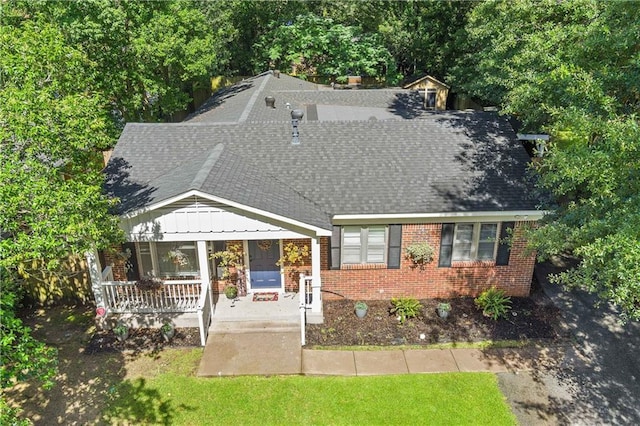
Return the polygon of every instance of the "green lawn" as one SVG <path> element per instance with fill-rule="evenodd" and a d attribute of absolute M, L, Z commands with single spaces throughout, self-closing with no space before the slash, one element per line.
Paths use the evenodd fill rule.
<path fill-rule="evenodd" d="M 199 378 L 184 373 L 184 363 L 176 365 L 176 369 L 148 377 L 123 382 L 114 390 L 108 407 L 103 414 L 106 421 L 112 424 L 169 424 L 173 425 L 248 424 L 270 425 L 293 424 L 382 424 L 387 425 L 410 424 L 433 424 L 514 425 L 516 421 L 498 388 L 495 376 L 487 373 L 463 373 L 362 377 L 313 377 L 291 376 L 263 377 Z"/>

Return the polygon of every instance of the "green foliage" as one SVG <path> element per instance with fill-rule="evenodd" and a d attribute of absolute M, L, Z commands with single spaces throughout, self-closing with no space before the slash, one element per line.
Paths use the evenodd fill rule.
<path fill-rule="evenodd" d="M 496 320 L 506 317 L 511 308 L 511 298 L 505 295 L 503 290 L 493 287 L 482 292 L 474 301 L 477 307 L 482 311 L 484 315 Z"/>
<path fill-rule="evenodd" d="M 237 286 L 233 285 L 228 285 L 224 288 L 224 292 L 225 296 L 229 299 L 234 299 L 236 298 L 238 294 L 238 290 Z"/>
<path fill-rule="evenodd" d="M 450 303 L 442 302 L 438 304 L 437 308 L 439 311 L 448 312 L 451 310 L 451 307 Z"/>
<path fill-rule="evenodd" d="M 354 305 L 354 309 L 359 310 L 367 310 L 368 308 L 367 304 L 365 302 L 361 301 L 357 301 Z"/>
<path fill-rule="evenodd" d="M 391 302 L 392 306 L 389 311 L 390 313 L 398 316 L 399 318 L 400 324 L 404 324 L 407 319 L 411 318 L 415 318 L 421 312 L 422 306 L 420 302 L 416 298 L 404 297 L 402 298 L 392 298 Z"/>
<path fill-rule="evenodd" d="M 0 37 L 0 115 L 0 196 L 0 228 L 7 237 L 0 239 L 0 265 L 12 268 L 41 259 L 47 259 L 49 268 L 54 269 L 59 265 L 59 259 L 71 254 L 81 254 L 94 247 L 105 248 L 119 239 L 118 219 L 107 212 L 112 204 L 102 192 L 103 177 L 100 171 L 102 157 L 100 150 L 113 144 L 114 128 L 106 111 L 107 103 L 98 95 L 89 91 L 93 77 L 86 72 L 87 59 L 81 52 L 65 45 L 61 33 L 51 25 L 27 21 L 16 27 L 4 25 Z"/>
<path fill-rule="evenodd" d="M 48 347 L 42 343 L 37 341 L 32 337 L 30 328 L 24 325 L 20 319 L 15 316 L 20 293 L 19 285 L 5 274 L 2 267 L 0 269 L 0 308 L 0 387 L 4 389 L 13 385 L 17 382 L 26 380 L 30 378 L 36 378 L 42 383 L 44 388 L 49 388 L 53 386 L 53 382 L 57 369 L 57 353 L 55 349 Z"/>
<path fill-rule="evenodd" d="M 75 2 L 27 2 L 14 7 L 19 11 L 24 9 L 23 15 L 35 16 L 60 30 L 67 45 L 76 46 L 88 57 L 87 70 L 95 76 L 93 90 L 103 93 L 111 105 L 108 111 L 116 114 L 116 118 L 123 121 L 151 121 L 169 119 L 173 113 L 187 108 L 194 88 L 208 87 L 208 80 L 215 67 L 217 57 L 216 52 L 220 50 L 219 34 L 212 30 L 204 14 L 195 2 L 176 0 L 133 2 L 116 2 L 105 0 L 86 0 Z"/>
<path fill-rule="evenodd" d="M 163 333 L 171 333 L 175 328 L 172 322 L 170 321 L 165 321 L 160 328 L 160 331 Z"/>
<path fill-rule="evenodd" d="M 123 338 L 122 337 L 126 336 L 129 331 L 129 327 L 125 324 L 121 322 L 111 329 L 116 336 Z"/>
<path fill-rule="evenodd" d="M 8 405 L 4 398 L 0 398 L 0 424 L 4 425 L 13 426 L 29 426 L 33 424 L 28 420 L 19 418 L 18 413 L 19 413 L 19 409 L 12 407 Z"/>
<path fill-rule="evenodd" d="M 638 61 L 640 15 L 634 2 L 553 1 L 537 2 L 523 0 L 478 3 L 470 15 L 464 38 L 467 52 L 457 63 L 450 80 L 458 89 L 501 107 L 504 112 L 516 116 L 524 125 L 524 131 L 549 133 L 551 137 L 546 156 L 537 168 L 540 193 L 546 195 L 542 209 L 550 211 L 538 228 L 529 230 L 527 237 L 542 259 L 567 252 L 576 256 L 579 262 L 577 267 L 553 278 L 559 283 L 585 289 L 618 306 L 623 319 L 640 319 L 640 270 L 637 265 L 640 242 L 638 217 L 640 188 L 638 112 L 640 108 Z"/>
<path fill-rule="evenodd" d="M 433 248 L 429 243 L 425 241 L 426 242 L 416 243 L 412 244 L 406 247 L 405 251 L 407 256 L 414 264 L 419 266 L 423 266 L 433 261 L 434 252 Z"/>
<path fill-rule="evenodd" d="M 299 15 L 290 23 L 274 23 L 274 27 L 255 42 L 254 49 L 258 54 L 254 62 L 254 72 L 260 72 L 270 67 L 288 71 L 293 66 L 297 74 L 306 75 L 357 75 L 384 76 L 394 68 L 391 56 L 378 35 L 371 33 L 364 33 L 358 28 L 335 23 L 332 19 L 320 17 L 311 14 Z"/>

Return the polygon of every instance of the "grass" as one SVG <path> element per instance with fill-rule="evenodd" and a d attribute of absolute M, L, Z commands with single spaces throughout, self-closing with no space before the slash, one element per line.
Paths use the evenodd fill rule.
<path fill-rule="evenodd" d="M 110 424 L 160 424 L 183 425 L 222 424 L 263 425 L 298 424 L 461 424 L 514 425 L 516 421 L 498 388 L 496 376 L 488 373 L 462 373 L 361 377 L 309 377 L 299 376 L 198 378 L 184 368 L 184 364 L 193 365 L 194 355 L 184 351 L 182 355 L 174 355 L 160 374 L 123 381 L 114 389 L 107 408 L 103 413 L 103 419 Z"/>

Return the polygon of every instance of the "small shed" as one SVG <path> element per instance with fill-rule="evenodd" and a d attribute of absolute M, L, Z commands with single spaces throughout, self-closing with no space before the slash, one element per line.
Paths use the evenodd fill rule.
<path fill-rule="evenodd" d="M 424 106 L 426 109 L 439 110 L 446 110 L 447 99 L 450 87 L 432 76 L 426 75 L 410 83 L 406 84 L 403 88 L 411 90 L 417 90 L 424 93 Z"/>

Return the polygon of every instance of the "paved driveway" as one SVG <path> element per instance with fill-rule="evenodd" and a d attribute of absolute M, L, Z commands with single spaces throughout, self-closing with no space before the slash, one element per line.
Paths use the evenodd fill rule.
<path fill-rule="evenodd" d="M 567 346 L 557 365 L 551 368 L 516 374 L 502 373 L 498 375 L 501 388 L 509 400 L 521 424 L 526 425 L 555 424 L 588 425 L 601 424 L 640 425 L 640 323 L 619 324 L 617 312 L 607 305 L 594 307 L 597 298 L 582 291 L 565 291 L 559 286 L 545 282 L 546 273 L 556 271 L 551 265 L 539 265 L 536 272 L 546 292 L 557 306 L 564 310 L 565 325 L 572 336 L 572 343 Z"/>

